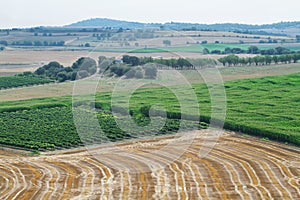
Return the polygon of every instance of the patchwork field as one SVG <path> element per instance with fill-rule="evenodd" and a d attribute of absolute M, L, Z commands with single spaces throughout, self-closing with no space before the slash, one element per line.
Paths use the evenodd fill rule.
<path fill-rule="evenodd" d="M 168 153 L 174 154 L 178 149 L 166 148 L 164 154 L 152 154 L 153 150 L 162 149 L 172 138 L 171 137 L 119 144 L 117 149 L 112 151 L 105 147 L 95 147 L 89 151 L 79 149 L 63 152 L 51 153 L 37 157 L 28 157 L 2 151 L 0 155 L 0 199 L 300 199 L 300 168 L 299 149 L 289 147 L 276 143 L 263 141 L 230 133 L 224 134 L 209 154 L 203 158 L 198 157 L 199 149 L 209 147 L 209 140 L 203 143 L 204 136 L 210 132 L 197 132 L 197 136 L 191 146 L 184 152 L 182 156 L 173 162 L 168 162 Z"/>
<path fill-rule="evenodd" d="M 188 81 L 195 95 L 196 101 L 190 101 L 190 94 L 179 77 L 173 84 L 167 85 L 171 79 L 170 70 L 158 70 L 158 80 L 144 80 L 147 85 L 136 90 L 130 98 L 129 113 L 140 127 L 145 127 L 153 121 L 164 121 L 161 115 L 149 118 L 149 110 L 151 106 L 159 104 L 165 106 L 167 119 L 165 124 L 161 127 L 156 124 L 141 132 L 134 126 L 129 126 L 129 132 L 123 131 L 114 119 L 128 123 L 128 117 L 124 115 L 123 98 L 130 87 L 120 91 L 119 98 L 115 99 L 120 112 L 117 117 L 112 115 L 111 98 L 119 79 L 106 77 L 98 83 L 99 74 L 81 81 L 79 90 L 88 93 L 97 83 L 94 113 L 104 131 L 99 133 L 82 117 L 86 134 L 78 136 L 72 108 L 72 93 L 78 82 L 53 83 L 38 85 L 50 82 L 32 78 L 26 79 L 19 77 L 0 77 L 0 199 L 194 199 L 300 199 L 300 142 L 299 87 L 300 83 L 299 62 L 283 65 L 243 66 L 235 67 L 217 67 L 225 84 L 226 99 L 216 99 L 227 103 L 222 107 L 214 106 L 209 92 L 214 86 L 207 87 L 204 83 L 203 77 L 191 70 L 179 71 Z M 263 50 L 280 46 L 295 51 L 300 51 L 300 45 L 293 36 L 274 36 L 215 31 L 177 31 L 149 30 L 144 32 L 140 30 L 107 32 L 102 36 L 95 30 L 89 32 L 59 33 L 26 32 L 18 30 L 0 33 L 1 44 L 4 48 L 0 53 L 0 76 L 6 76 L 29 71 L 33 71 L 51 61 L 57 61 L 65 66 L 69 66 L 80 57 L 90 57 L 96 60 L 101 56 L 120 58 L 125 54 L 140 57 L 173 58 L 209 58 L 218 59 L 225 55 L 203 54 L 203 49 L 224 51 L 225 48 L 240 48 L 245 50 L 254 45 Z M 207 127 L 211 119 L 213 109 L 219 114 L 226 110 L 225 131 Z M 92 105 L 82 97 L 74 105 L 88 113 Z M 185 112 L 181 112 L 180 99 L 175 99 L 178 94 L 186 97 L 185 101 L 188 105 Z M 202 73 L 213 75 L 217 71 L 203 68 Z M 175 136 L 181 121 L 185 129 Z M 126 85 L 135 86 L 135 80 L 126 80 Z M 197 120 L 193 121 L 179 119 L 184 115 Z M 238 54 L 239 57 L 252 57 L 256 54 Z M 172 93 L 171 89 L 177 90 L 177 94 Z M 83 147 L 84 144 L 95 145 Z M 157 127 L 162 128 L 155 133 Z M 63 46 L 56 43 L 63 42 Z M 167 87 L 160 87 L 166 83 Z M 244 134 L 257 136 L 256 138 Z"/>

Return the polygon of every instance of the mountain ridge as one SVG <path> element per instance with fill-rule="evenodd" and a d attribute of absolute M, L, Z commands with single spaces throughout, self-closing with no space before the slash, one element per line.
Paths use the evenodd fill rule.
<path fill-rule="evenodd" d="M 212 24 L 198 23 L 176 22 L 156 23 L 148 23 L 128 21 L 124 20 L 120 20 L 105 18 L 92 18 L 90 19 L 84 20 L 67 25 L 66 27 L 100 27 L 123 28 L 133 29 L 146 28 L 154 28 L 177 29 L 190 29 L 194 28 L 198 30 L 199 29 L 212 29 L 216 30 L 220 29 L 237 30 L 244 30 L 249 29 L 247 30 L 268 29 L 277 29 L 296 28 L 300 28 L 300 21 L 284 22 L 280 22 L 269 24 L 264 24 L 260 25 L 254 24 L 230 23 L 216 23 Z"/>

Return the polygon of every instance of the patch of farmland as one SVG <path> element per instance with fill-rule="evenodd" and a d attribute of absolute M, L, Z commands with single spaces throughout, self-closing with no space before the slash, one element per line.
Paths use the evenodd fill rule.
<path fill-rule="evenodd" d="M 176 149 L 165 149 L 165 154 L 150 154 L 155 150 L 159 150 L 173 138 L 163 138 L 131 142 L 118 145 L 119 151 L 107 151 L 107 147 L 95 147 L 88 152 L 82 149 L 63 152 L 55 152 L 37 157 L 12 156 L 6 152 L 1 152 L 0 169 L 0 199 L 152 199 L 280 199 L 300 199 L 300 162 L 299 158 L 300 150 L 275 143 L 260 141 L 252 138 L 237 136 L 231 133 L 225 134 L 220 138 L 217 144 L 208 155 L 202 158 L 198 157 L 199 149 L 206 146 L 203 142 L 203 136 L 210 133 L 198 132 L 194 141 L 179 159 L 169 162 L 167 155 L 175 153 Z M 97 154 L 101 159 L 96 159 Z"/>

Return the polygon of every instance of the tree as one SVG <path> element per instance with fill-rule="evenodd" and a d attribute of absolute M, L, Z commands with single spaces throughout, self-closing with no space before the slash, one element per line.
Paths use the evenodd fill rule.
<path fill-rule="evenodd" d="M 88 72 L 84 70 L 80 70 L 79 72 L 78 70 L 78 74 L 80 78 L 85 78 L 89 76 L 89 73 Z"/>
<path fill-rule="evenodd" d="M 249 64 L 251 66 L 253 62 L 253 58 L 250 57 L 246 59 L 247 64 Z"/>
<path fill-rule="evenodd" d="M 293 58 L 291 55 L 287 54 L 286 56 L 285 54 L 286 60 L 289 64 L 290 63 L 292 62 Z"/>
<path fill-rule="evenodd" d="M 43 43 L 40 41 L 34 41 L 34 46 L 43 46 Z"/>
<path fill-rule="evenodd" d="M 97 71 L 97 70 L 96 66 L 91 66 L 93 67 L 89 67 L 88 70 L 89 74 L 92 75 L 96 73 Z"/>
<path fill-rule="evenodd" d="M 238 63 L 242 65 L 245 65 L 247 61 L 246 60 L 245 58 L 239 58 Z"/>
<path fill-rule="evenodd" d="M 206 48 L 203 49 L 203 54 L 209 54 L 210 53 L 208 49 Z"/>
<path fill-rule="evenodd" d="M 295 63 L 297 63 L 300 59 L 300 53 L 296 53 L 298 54 L 293 54 L 292 56 L 294 64 Z"/>
<path fill-rule="evenodd" d="M 277 55 L 278 53 L 278 55 L 290 53 L 290 50 L 283 47 L 276 47 L 275 49 Z"/>
<path fill-rule="evenodd" d="M 140 59 L 138 57 L 134 56 L 132 56 L 124 55 L 122 60 L 123 60 L 124 63 L 134 66 L 138 66 L 140 63 Z"/>
<path fill-rule="evenodd" d="M 267 64 L 266 63 L 266 57 L 264 56 L 258 56 L 258 62 L 262 64 L 263 65 Z"/>
<path fill-rule="evenodd" d="M 278 64 L 279 60 L 279 57 L 275 55 L 275 56 L 272 57 L 273 60 L 275 64 Z"/>
<path fill-rule="evenodd" d="M 76 80 L 77 76 L 77 72 L 72 72 L 70 77 L 71 81 L 72 81 Z"/>
<path fill-rule="evenodd" d="M 57 75 L 57 80 L 60 82 L 65 82 L 68 78 L 67 73 L 65 72 L 59 72 Z"/>
<path fill-rule="evenodd" d="M 72 69 L 75 70 L 82 70 L 89 71 L 90 67 L 91 68 L 97 67 L 97 64 L 95 60 L 91 58 L 87 57 L 81 57 L 83 58 L 79 58 L 74 64 L 73 62 Z"/>
<path fill-rule="evenodd" d="M 177 66 L 181 68 L 182 69 L 184 67 L 188 67 L 188 68 L 192 67 L 192 64 L 187 60 L 183 58 L 179 58 L 177 61 Z"/>
<path fill-rule="evenodd" d="M 259 54 L 260 52 L 258 48 L 259 47 L 254 46 L 250 46 L 248 49 L 248 53 L 251 54 Z"/>
<path fill-rule="evenodd" d="M 169 40 L 163 40 L 163 44 L 167 46 L 171 46 L 171 41 Z"/>
<path fill-rule="evenodd" d="M 130 69 L 125 75 L 127 79 L 131 79 L 135 77 L 136 73 L 136 70 L 134 69 Z"/>
<path fill-rule="evenodd" d="M 218 59 L 218 61 L 222 63 L 225 68 L 227 61 L 227 59 L 223 57 L 223 58 Z"/>
<path fill-rule="evenodd" d="M 1 42 L 0 40 L 0 44 L 6 46 L 8 46 L 8 42 L 6 40 L 2 40 Z"/>
<path fill-rule="evenodd" d="M 144 78 L 143 77 L 143 73 L 142 70 L 136 70 L 135 78 L 140 79 Z"/>
<path fill-rule="evenodd" d="M 157 73 L 157 67 L 156 69 L 155 65 L 151 64 L 149 64 L 145 66 L 145 75 L 147 79 L 156 79 Z"/>
<path fill-rule="evenodd" d="M 260 56 L 255 56 L 253 59 L 253 60 L 256 65 L 257 67 L 260 61 Z"/>
<path fill-rule="evenodd" d="M 286 56 L 284 55 L 280 55 L 279 57 L 279 61 L 282 63 L 287 63 Z"/>
<path fill-rule="evenodd" d="M 38 68 L 35 73 L 40 76 L 41 74 L 42 76 L 45 72 L 45 69 L 41 67 L 42 68 Z"/>
<path fill-rule="evenodd" d="M 86 47 L 91 47 L 90 43 L 86 43 L 85 46 Z"/>
<path fill-rule="evenodd" d="M 266 64 L 269 65 L 272 63 L 273 58 L 270 56 L 266 56 L 265 59 Z"/>

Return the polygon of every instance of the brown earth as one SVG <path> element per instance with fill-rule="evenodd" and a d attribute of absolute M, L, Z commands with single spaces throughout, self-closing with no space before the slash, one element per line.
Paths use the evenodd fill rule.
<path fill-rule="evenodd" d="M 168 155 L 174 155 L 178 149 L 174 148 L 165 148 L 163 154 L 151 154 L 156 150 L 161 149 L 174 137 L 159 138 L 140 141 L 133 141 L 117 145 L 120 149 L 111 151 L 109 147 L 102 146 L 93 148 L 88 151 L 82 149 L 54 152 L 35 157 L 13 156 L 5 152 L 1 152 L 0 169 L 0 199 L 300 199 L 300 149 L 272 142 L 265 142 L 254 138 L 228 133 L 223 135 L 208 155 L 202 158 L 198 156 L 199 150 L 203 148 L 209 150 L 210 139 L 204 139 L 203 132 L 198 132 L 194 141 L 184 152 L 181 157 L 172 162 L 168 160 Z M 98 155 L 100 159 L 96 160 Z"/>

